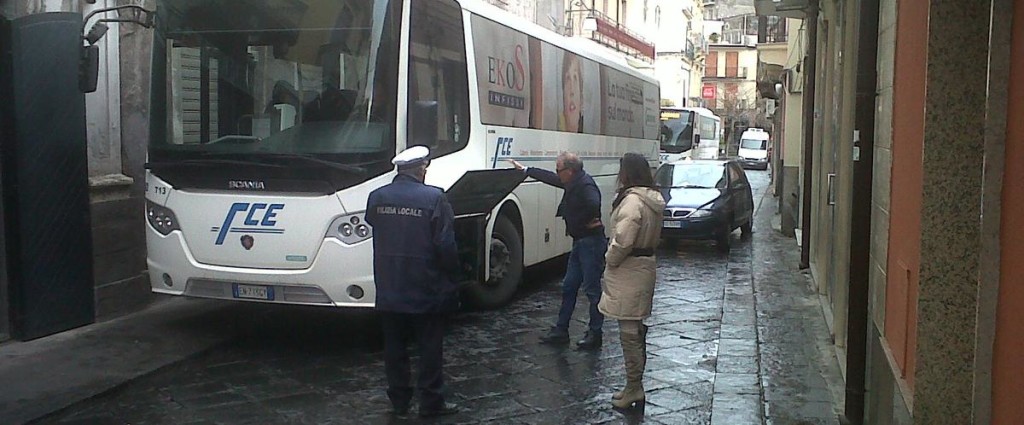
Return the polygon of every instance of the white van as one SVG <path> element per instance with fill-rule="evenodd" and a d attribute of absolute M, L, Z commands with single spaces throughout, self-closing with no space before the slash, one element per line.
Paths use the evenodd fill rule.
<path fill-rule="evenodd" d="M 738 152 L 738 156 L 742 158 L 742 164 L 744 168 L 755 168 L 763 170 L 767 170 L 769 161 L 768 155 L 769 149 L 769 133 L 760 128 L 749 128 L 742 133 L 740 140 Z"/>

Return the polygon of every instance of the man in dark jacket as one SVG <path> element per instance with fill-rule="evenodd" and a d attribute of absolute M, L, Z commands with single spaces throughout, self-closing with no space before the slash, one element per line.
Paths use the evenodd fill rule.
<path fill-rule="evenodd" d="M 384 332 L 386 373 L 388 384 L 387 392 L 397 416 L 407 416 L 413 393 L 410 383 L 410 365 L 407 349 L 408 338 L 415 336 L 420 349 L 418 386 L 421 392 L 419 415 L 426 417 L 456 413 L 458 409 L 454 404 L 446 403 L 443 394 L 443 354 L 444 316 L 458 307 L 458 288 L 453 276 L 460 270 L 454 231 L 454 216 L 452 208 L 441 189 L 423 184 L 429 160 L 429 150 L 422 146 L 414 146 L 397 155 L 392 162 L 398 166 L 398 173 L 393 182 L 372 192 L 367 201 L 366 222 L 373 226 L 374 274 L 376 290 L 375 308 L 381 312 Z"/>
<path fill-rule="evenodd" d="M 563 283 L 562 300 L 557 324 L 540 341 L 550 344 L 566 344 L 569 340 L 568 329 L 581 285 L 590 303 L 588 332 L 577 344 L 580 349 L 589 350 L 599 349 L 602 343 L 602 329 L 604 317 L 598 308 L 602 292 L 600 282 L 604 267 L 604 257 L 607 246 L 607 241 L 601 221 L 601 194 L 593 178 L 584 171 L 582 161 L 573 153 L 564 152 L 556 158 L 556 172 L 530 167 L 526 167 L 514 160 L 509 160 L 517 169 L 522 170 L 530 177 L 547 184 L 565 189 L 556 214 L 564 219 L 568 234 L 574 239 Z"/>

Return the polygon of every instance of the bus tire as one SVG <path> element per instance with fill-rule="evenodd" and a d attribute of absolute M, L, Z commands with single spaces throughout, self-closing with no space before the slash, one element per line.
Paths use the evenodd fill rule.
<path fill-rule="evenodd" d="M 489 278 L 487 282 L 479 282 L 468 287 L 467 294 L 473 306 L 484 309 L 495 309 L 508 303 L 512 298 L 517 290 L 523 274 L 523 254 L 522 239 L 517 228 L 507 216 L 501 215 L 496 219 L 491 237 Z"/>

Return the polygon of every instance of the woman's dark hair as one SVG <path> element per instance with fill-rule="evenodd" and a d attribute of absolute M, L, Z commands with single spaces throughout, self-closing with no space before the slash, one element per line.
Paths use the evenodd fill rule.
<path fill-rule="evenodd" d="M 618 176 L 618 183 L 622 189 L 638 186 L 653 187 L 654 183 L 649 163 L 646 157 L 638 153 L 626 153 L 620 160 L 620 170 Z"/>
<path fill-rule="evenodd" d="M 624 197 L 627 189 L 634 187 L 645 187 L 654 188 L 654 183 L 653 178 L 648 160 L 643 155 L 636 153 L 626 153 L 620 160 L 620 168 L 618 176 L 619 192 L 616 198 L 613 202 L 613 208 L 617 207 Z"/>

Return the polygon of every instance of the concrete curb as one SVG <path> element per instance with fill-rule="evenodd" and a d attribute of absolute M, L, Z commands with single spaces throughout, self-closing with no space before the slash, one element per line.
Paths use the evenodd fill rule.
<path fill-rule="evenodd" d="M 160 300 L 143 311 L 110 321 L 91 325 L 25 343 L 5 343 L 0 348 L 0 418 L 2 424 L 21 424 L 39 420 L 81 402 L 98 396 L 160 369 L 201 354 L 231 339 L 240 325 L 238 310 L 245 307 L 236 304 L 179 298 Z"/>

